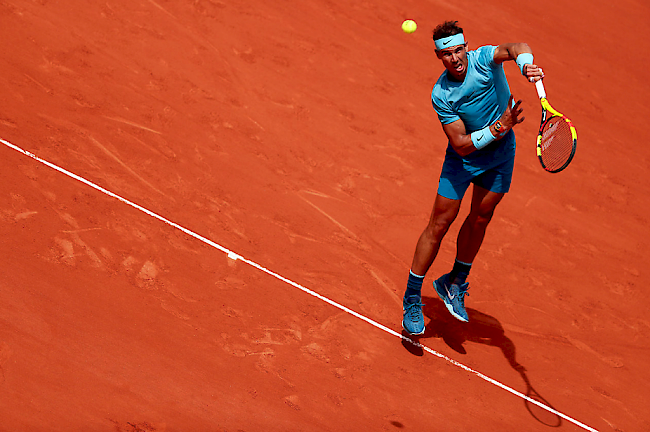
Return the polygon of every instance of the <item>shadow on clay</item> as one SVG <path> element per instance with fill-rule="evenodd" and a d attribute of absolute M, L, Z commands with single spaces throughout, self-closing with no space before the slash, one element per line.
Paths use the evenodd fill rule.
<path fill-rule="evenodd" d="M 469 318 L 469 323 L 460 322 L 450 315 L 443 302 L 437 298 L 423 296 L 422 301 L 424 303 L 423 312 L 426 317 L 430 318 L 423 335 L 413 336 L 403 331 L 402 346 L 414 355 L 421 356 L 425 353 L 421 346 L 414 345 L 408 339 L 412 340 L 417 343 L 425 339 L 437 338 L 441 339 L 452 349 L 461 354 L 466 354 L 465 343 L 470 342 L 493 346 L 500 349 L 511 367 L 520 374 L 526 386 L 526 396 L 545 405 L 550 408 L 554 409 L 532 386 L 527 376 L 525 367 L 517 362 L 515 345 L 505 334 L 503 327 L 496 318 L 471 308 L 466 308 Z M 562 423 L 562 418 L 536 405 L 528 400 L 524 400 L 525 407 L 536 420 L 549 427 L 560 427 Z"/>

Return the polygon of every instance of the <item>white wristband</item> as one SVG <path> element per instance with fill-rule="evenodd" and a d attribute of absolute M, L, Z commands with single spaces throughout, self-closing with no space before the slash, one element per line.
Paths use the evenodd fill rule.
<path fill-rule="evenodd" d="M 490 124 L 484 128 L 480 130 L 473 132 L 470 134 L 472 142 L 476 149 L 480 150 L 495 140 L 496 138 L 490 130 Z"/>
<path fill-rule="evenodd" d="M 523 76 L 524 74 L 524 66 L 527 64 L 533 64 L 533 62 L 534 58 L 532 54 L 528 53 L 522 53 L 517 56 L 516 61 L 516 62 L 519 67 L 522 74 Z"/>

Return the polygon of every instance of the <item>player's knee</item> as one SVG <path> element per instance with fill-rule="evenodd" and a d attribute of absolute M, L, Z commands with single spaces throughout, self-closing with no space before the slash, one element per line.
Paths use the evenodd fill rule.
<path fill-rule="evenodd" d="M 475 214 L 474 221 L 475 219 L 475 224 L 483 226 L 487 226 L 490 222 L 494 214 L 494 210 L 492 207 L 492 209 L 481 211 L 476 212 Z"/>
<path fill-rule="evenodd" d="M 437 217 L 430 222 L 426 229 L 429 235 L 433 238 L 437 239 L 441 239 L 446 233 L 453 222 L 454 218 L 446 217 Z"/>

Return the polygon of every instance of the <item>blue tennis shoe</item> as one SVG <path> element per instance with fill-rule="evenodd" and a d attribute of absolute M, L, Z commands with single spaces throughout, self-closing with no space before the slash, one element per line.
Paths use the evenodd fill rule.
<path fill-rule="evenodd" d="M 402 323 L 402 327 L 411 335 L 422 335 L 425 330 L 424 319 L 422 309 L 423 305 L 421 302 L 421 297 L 418 295 L 411 295 L 404 298 L 403 303 L 404 314 Z"/>
<path fill-rule="evenodd" d="M 435 290 L 444 303 L 451 315 L 457 319 L 464 322 L 468 322 L 468 315 L 465 309 L 464 302 L 464 296 L 468 295 L 469 283 L 464 283 L 460 285 L 456 284 L 449 284 L 449 274 L 445 274 L 435 281 L 433 283 Z"/>

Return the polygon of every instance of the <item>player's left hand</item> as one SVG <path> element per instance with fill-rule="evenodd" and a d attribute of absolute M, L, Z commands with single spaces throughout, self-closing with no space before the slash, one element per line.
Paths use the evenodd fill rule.
<path fill-rule="evenodd" d="M 524 75 L 529 81 L 533 83 L 542 79 L 544 75 L 542 68 L 534 64 L 528 64 L 524 66 Z"/>
<path fill-rule="evenodd" d="M 522 116 L 523 110 L 521 106 L 523 100 L 517 100 L 513 105 L 514 98 L 512 94 L 509 99 L 508 104 L 506 109 L 500 118 L 501 122 L 505 128 L 501 135 L 503 135 L 515 126 L 520 123 L 524 121 L 525 117 Z"/>

